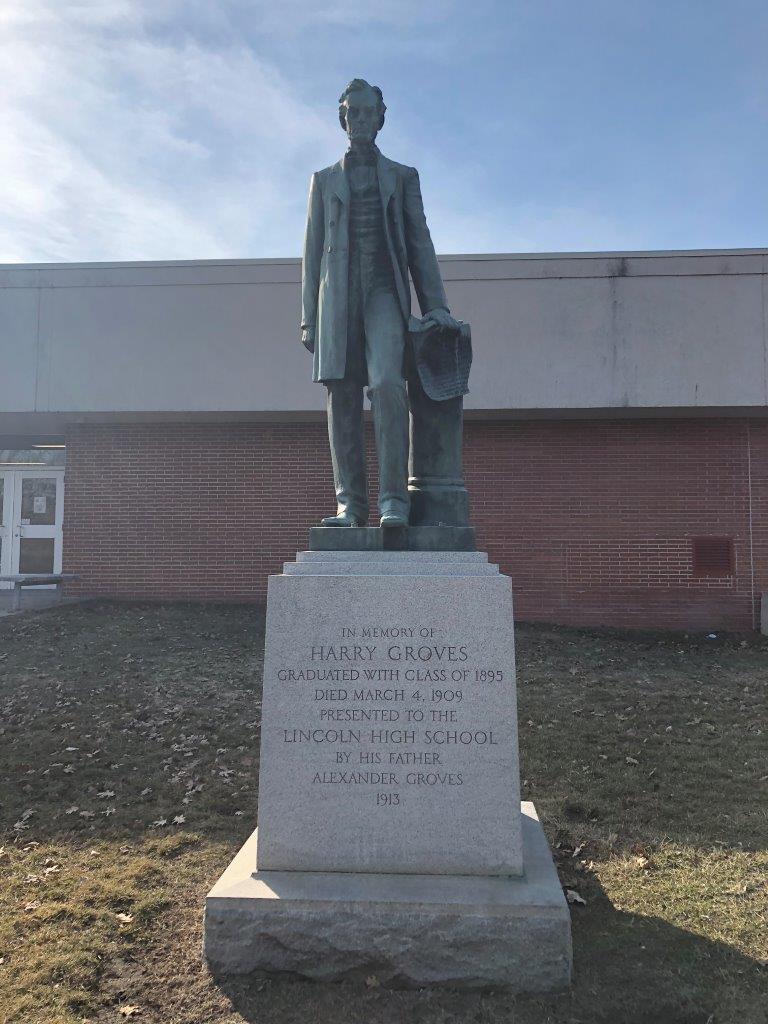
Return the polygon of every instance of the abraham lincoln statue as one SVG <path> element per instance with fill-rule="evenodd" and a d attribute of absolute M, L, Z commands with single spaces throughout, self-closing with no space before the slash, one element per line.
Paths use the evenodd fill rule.
<path fill-rule="evenodd" d="M 414 456 L 425 479 L 441 479 L 466 498 L 461 471 L 461 399 L 452 392 L 448 403 L 431 400 L 422 388 L 409 338 L 435 332 L 458 337 L 462 327 L 450 314 L 433 244 L 425 218 L 417 170 L 386 158 L 374 143 L 386 111 L 381 90 L 355 78 L 340 96 L 339 119 L 350 145 L 341 161 L 312 175 L 303 261 L 301 341 L 313 355 L 313 380 L 326 384 L 329 435 L 337 503 L 337 514 L 322 519 L 322 526 L 364 526 L 369 518 L 363 433 L 363 391 L 365 386 L 371 403 L 379 472 L 379 511 L 381 527 L 407 527 L 414 486 Z M 421 310 L 421 322 L 411 316 L 410 273 Z M 409 396 L 411 416 L 411 488 L 409 494 Z"/>

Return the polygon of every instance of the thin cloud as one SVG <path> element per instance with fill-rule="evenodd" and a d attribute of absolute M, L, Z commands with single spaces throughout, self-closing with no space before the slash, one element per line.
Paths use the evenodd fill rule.
<path fill-rule="evenodd" d="M 463 209 L 439 192 L 428 206 L 428 218 L 437 250 L 442 253 L 501 253 L 602 251 L 640 249 L 650 246 L 648 237 L 599 211 L 576 206 L 548 206 L 539 203 L 479 204 L 473 210 L 471 204 Z M 471 247 L 467 247 L 467 239 L 472 239 Z"/>
<path fill-rule="evenodd" d="M 263 239 L 268 250 L 279 241 L 289 251 L 297 251 L 301 238 L 285 239 L 285 207 L 304 206 L 306 153 L 328 150 L 339 130 L 293 94 L 293 87 L 272 67 L 237 42 L 209 47 L 195 38 L 164 38 L 140 4 L 61 5 L 53 0 L 25 0 L 3 8 L 5 42 L 0 61 L 5 88 L 0 107 L 0 127 L 5 141 L 0 157 L 0 258 L 5 261 L 34 260 L 141 259 L 214 257 L 244 254 L 252 237 Z"/>
<path fill-rule="evenodd" d="M 335 98 L 346 80 L 359 73 L 383 87 L 390 110 L 380 144 L 387 155 L 419 167 L 432 234 L 441 252 L 538 251 L 763 244 L 766 201 L 759 172 L 765 164 L 765 132 L 761 131 L 766 82 L 759 42 L 766 21 L 758 0 L 748 0 L 743 19 L 729 19 L 726 11 L 695 22 L 660 11 L 640 17 L 615 5 L 607 22 L 602 4 L 538 6 L 519 0 L 479 0 L 470 7 L 455 0 L 383 0 L 375 5 L 348 0 L 2 0 L 0 4 L 0 262 L 294 256 L 300 253 L 309 173 L 339 158 L 345 144 L 335 117 Z"/>

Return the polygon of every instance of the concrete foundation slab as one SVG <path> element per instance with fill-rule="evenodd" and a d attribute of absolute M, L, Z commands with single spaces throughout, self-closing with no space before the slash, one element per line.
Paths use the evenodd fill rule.
<path fill-rule="evenodd" d="M 476 546 L 474 528 L 466 526 L 415 526 L 394 528 L 364 527 L 311 527 L 309 533 L 310 548 L 314 551 L 354 550 L 365 551 L 474 551 Z"/>
<path fill-rule="evenodd" d="M 436 985 L 477 988 L 503 986 L 519 992 L 548 992 L 568 986 L 572 967 L 570 917 L 546 839 L 531 802 L 522 803 L 524 876 L 511 877 L 283 871 L 255 871 L 257 832 L 253 833 L 208 895 L 205 908 L 204 957 L 217 974 L 245 974 L 255 970 L 296 973 L 313 979 L 334 980 L 375 975 L 382 984 L 419 987 Z"/>

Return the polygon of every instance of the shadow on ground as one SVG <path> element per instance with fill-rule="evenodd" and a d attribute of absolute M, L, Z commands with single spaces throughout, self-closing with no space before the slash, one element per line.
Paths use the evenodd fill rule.
<path fill-rule="evenodd" d="M 760 1024 L 766 1020 L 766 977 L 760 963 L 727 945 L 673 926 L 658 918 L 644 917 L 614 909 L 603 890 L 599 896 L 591 895 L 588 909 L 573 911 L 575 962 L 574 983 L 570 992 L 541 996 L 514 996 L 501 990 L 466 992 L 444 989 L 405 991 L 370 988 L 357 982 L 331 984 L 288 977 L 276 978 L 256 974 L 241 978 L 219 978 L 215 980 L 237 1017 L 252 1024 L 279 1021 L 284 1024 L 318 1020 L 342 1023 L 391 1024 L 401 1021 L 441 1024 L 473 1022 L 480 1024 L 693 1024 Z"/>

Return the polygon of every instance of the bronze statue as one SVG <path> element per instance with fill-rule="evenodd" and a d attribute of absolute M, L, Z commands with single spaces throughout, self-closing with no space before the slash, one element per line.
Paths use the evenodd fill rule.
<path fill-rule="evenodd" d="M 410 499 L 419 497 L 419 479 L 426 481 L 426 491 L 437 479 L 440 496 L 424 494 L 415 520 L 421 524 L 445 515 L 450 526 L 466 523 L 466 493 L 461 476 L 461 396 L 466 390 L 466 378 L 444 399 L 436 402 L 423 390 L 409 336 L 442 335 L 461 340 L 461 326 L 450 313 L 424 212 L 417 170 L 386 158 L 374 144 L 386 111 L 381 90 L 358 78 L 348 84 L 339 101 L 339 119 L 350 145 L 341 161 L 312 175 L 303 261 L 301 341 L 313 355 L 313 380 L 326 384 L 329 434 L 338 514 L 322 519 L 323 526 L 365 526 L 368 514 L 363 425 L 363 390 L 366 385 L 372 409 L 379 470 L 379 507 L 381 527 L 402 527 L 414 522 Z M 411 318 L 410 271 L 423 319 Z M 409 492 L 409 398 L 411 422 L 411 483 Z"/>

